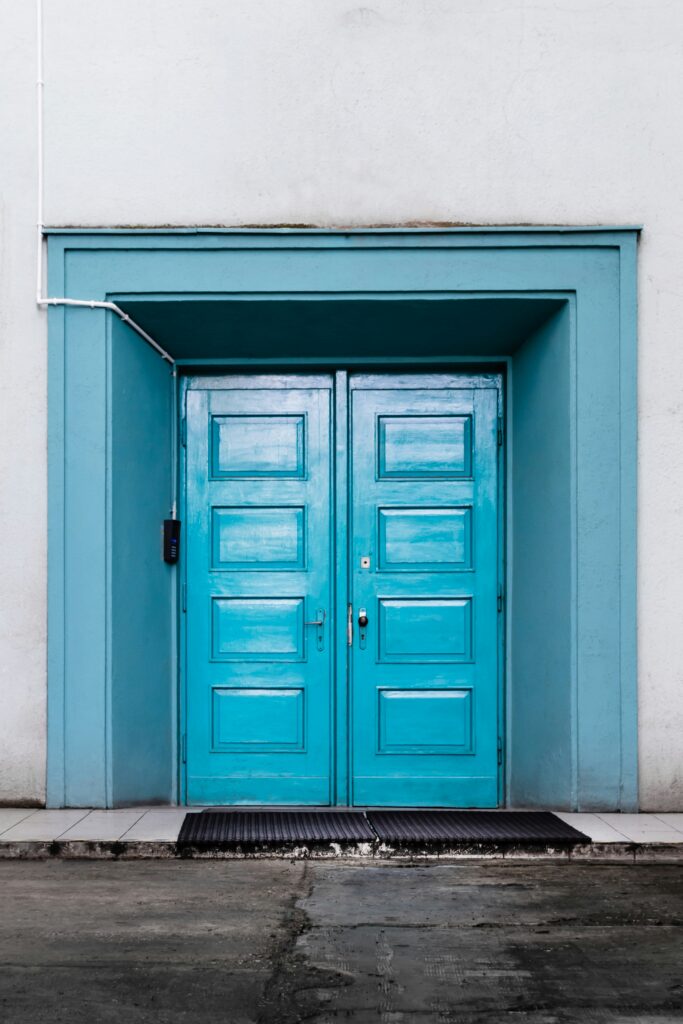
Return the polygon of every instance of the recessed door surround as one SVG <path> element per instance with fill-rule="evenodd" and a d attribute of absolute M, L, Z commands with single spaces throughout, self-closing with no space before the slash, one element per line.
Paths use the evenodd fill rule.
<path fill-rule="evenodd" d="M 115 301 L 177 360 L 176 372 L 107 308 L 56 307 L 48 310 L 49 479 L 48 587 L 47 802 L 50 807 L 108 806 L 186 801 L 188 652 L 185 603 L 188 527 L 184 491 L 186 450 L 171 427 L 189 374 L 269 373 L 275 368 L 332 369 L 462 373 L 464 367 L 504 368 L 506 379 L 505 465 L 505 696 L 502 802 L 518 807 L 632 811 L 638 808 L 637 624 L 636 620 L 637 228 L 603 227 L 401 229 L 50 230 L 48 236 L 49 294 Z M 352 715 L 345 619 L 350 563 L 341 550 L 338 522 L 348 523 L 347 492 L 335 437 L 334 611 L 328 610 L 323 642 L 334 639 L 334 803 L 349 801 L 351 746 L 343 732 Z M 224 502 L 211 563 L 235 572 L 255 556 L 243 539 L 250 529 L 231 510 L 245 504 L 241 498 Z M 412 577 L 406 538 L 414 527 L 399 515 L 383 517 L 385 565 Z M 290 511 L 286 542 L 256 555 L 265 562 L 297 564 L 310 530 Z M 177 502 L 183 523 L 179 563 L 168 566 L 160 556 L 160 525 Z M 477 511 L 462 515 L 454 563 L 478 550 Z M 335 388 L 334 429 L 348 446 L 347 399 Z M 433 519 L 422 535 L 420 560 L 435 571 Z M 216 471 L 235 474 L 235 450 L 228 445 L 228 459 Z M 297 456 L 278 472 L 299 472 Z M 367 644 L 375 644 L 374 622 L 369 615 Z M 383 473 L 399 470 L 390 453 Z"/>

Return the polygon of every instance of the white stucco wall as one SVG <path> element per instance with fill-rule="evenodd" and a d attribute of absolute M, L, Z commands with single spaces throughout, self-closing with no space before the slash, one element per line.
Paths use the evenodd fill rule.
<path fill-rule="evenodd" d="M 644 224 L 640 261 L 640 401 L 639 645 L 641 799 L 644 809 L 683 808 L 683 343 L 683 132 L 683 4 L 678 0 L 532 0 L 458 0 L 376 0 L 364 8 L 339 0 L 125 0 L 94 4 L 89 0 L 45 0 L 46 223 L 53 225 L 360 225 L 432 222 L 491 224 Z M 0 0 L 0 190 L 0 537 L 0 800 L 44 798 L 46 416 L 45 316 L 33 307 L 35 223 L 34 5 Z"/>

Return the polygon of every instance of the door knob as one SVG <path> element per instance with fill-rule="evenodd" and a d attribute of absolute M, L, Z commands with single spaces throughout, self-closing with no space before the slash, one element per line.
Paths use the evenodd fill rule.
<path fill-rule="evenodd" d="M 360 608 L 358 617 L 359 635 L 359 646 L 362 651 L 366 648 L 367 635 L 368 617 L 365 608 Z"/>

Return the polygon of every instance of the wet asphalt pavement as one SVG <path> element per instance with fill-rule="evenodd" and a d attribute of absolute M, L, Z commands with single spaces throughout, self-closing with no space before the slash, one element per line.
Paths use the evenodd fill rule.
<path fill-rule="evenodd" d="M 314 861 L 146 861 L 112 862 L 54 860 L 0 863 L 0 1020 L 5 1024 L 124 1022 L 253 1024 L 287 1024 L 298 1021 L 409 1024 L 501 1022 L 635 1024 L 683 1023 L 683 866 L 468 862 L 449 864 L 356 864 Z"/>

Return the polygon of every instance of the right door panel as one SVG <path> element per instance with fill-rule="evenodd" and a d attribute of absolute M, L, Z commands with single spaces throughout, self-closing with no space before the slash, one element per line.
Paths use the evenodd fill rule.
<path fill-rule="evenodd" d="M 491 383 L 434 375 L 395 378 L 359 375 L 351 378 L 351 592 L 353 627 L 351 696 L 353 800 L 356 805 L 493 807 L 498 804 L 498 561 L 498 387 Z M 363 614 L 368 624 L 358 625 Z"/>

